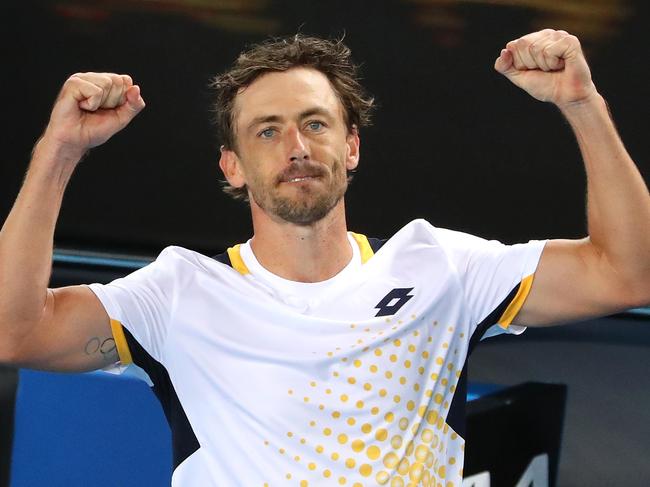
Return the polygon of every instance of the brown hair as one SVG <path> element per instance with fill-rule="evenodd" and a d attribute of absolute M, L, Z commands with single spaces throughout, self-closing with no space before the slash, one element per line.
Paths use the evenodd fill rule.
<path fill-rule="evenodd" d="M 374 102 L 359 82 L 358 66 L 352 62 L 350 49 L 342 43 L 342 39 L 328 40 L 297 34 L 287 38 L 273 38 L 253 46 L 240 54 L 232 67 L 225 72 L 214 77 L 209 85 L 216 93 L 214 109 L 218 135 L 226 150 L 236 150 L 236 141 L 234 111 L 235 98 L 240 91 L 251 84 L 259 77 L 268 72 L 285 71 L 295 67 L 309 67 L 317 70 L 326 75 L 344 108 L 345 122 L 349 131 L 369 125 Z M 237 199 L 247 200 L 247 191 L 245 187 L 235 188 L 225 182 L 224 191 Z"/>

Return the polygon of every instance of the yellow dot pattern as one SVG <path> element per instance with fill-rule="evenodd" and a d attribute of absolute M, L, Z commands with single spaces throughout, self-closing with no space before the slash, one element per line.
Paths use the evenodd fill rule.
<path fill-rule="evenodd" d="M 326 411 L 326 416 L 312 408 L 312 419 L 308 421 L 309 428 L 285 433 L 285 438 L 294 443 L 276 449 L 285 457 L 289 454 L 295 468 L 284 477 L 300 486 L 309 485 L 306 479 L 331 478 L 331 482 L 346 485 L 454 486 L 449 475 L 461 480 L 464 440 L 453 431 L 444 420 L 461 374 L 458 352 L 459 343 L 454 334 L 457 327 L 430 322 L 427 327 L 412 329 L 401 320 L 389 329 L 373 330 L 369 327 L 362 329 L 367 336 L 348 346 L 344 344 L 324 353 L 332 361 L 331 380 L 326 377 L 306 382 L 304 387 L 293 387 L 288 390 L 288 396 L 301 401 L 304 406 Z M 347 353 L 340 350 L 353 349 L 365 341 L 364 348 Z M 313 444 L 309 452 L 300 445 Z M 414 314 L 410 321 L 419 320 Z M 448 351 L 454 347 L 453 357 Z M 380 338 L 386 332 L 387 338 Z"/>

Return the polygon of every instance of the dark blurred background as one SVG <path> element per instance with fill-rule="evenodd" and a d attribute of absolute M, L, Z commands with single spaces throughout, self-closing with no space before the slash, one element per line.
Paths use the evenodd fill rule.
<path fill-rule="evenodd" d="M 66 194 L 55 240 L 57 249 L 153 257 L 168 244 L 180 245 L 211 255 L 251 236 L 248 208 L 220 192 L 217 141 L 211 123 L 211 96 L 206 84 L 213 75 L 225 69 L 245 45 L 276 35 L 300 33 L 344 37 L 361 66 L 366 85 L 379 104 L 374 126 L 362 131 L 362 161 L 348 195 L 349 228 L 371 236 L 386 237 L 417 216 L 436 224 L 511 243 L 536 238 L 585 236 L 585 174 L 572 133 L 555 108 L 532 99 L 493 71 L 493 61 L 507 41 L 545 27 L 568 30 L 581 38 L 598 89 L 605 95 L 626 145 L 647 180 L 650 167 L 647 131 L 650 112 L 647 24 L 650 19 L 648 5 L 640 0 L 418 0 L 295 2 L 287 0 L 185 0 L 39 1 L 15 3 L 0 7 L 2 121 L 0 171 L 0 216 L 3 222 L 19 189 L 34 142 L 42 132 L 60 86 L 70 74 L 82 71 L 110 71 L 130 74 L 140 86 L 148 107 L 129 127 L 92 153 L 79 167 Z M 650 470 L 645 459 L 650 448 L 650 380 L 650 326 L 642 314 L 633 319 L 616 317 L 590 325 L 534 333 L 518 342 L 498 341 L 477 349 L 475 378 L 509 384 L 528 378 L 569 382 L 567 420 L 579 426 L 567 426 L 567 444 L 560 469 L 559 485 L 650 485 Z M 590 361 L 610 371 L 612 383 L 603 389 L 603 374 L 595 373 Z M 540 340 L 555 347 L 534 346 Z M 586 388 L 594 394 L 579 395 Z"/>
<path fill-rule="evenodd" d="M 82 71 L 111 71 L 131 74 L 140 85 L 148 108 L 124 131 L 96 150 L 79 166 L 66 195 L 55 240 L 58 247 L 156 255 L 165 245 L 174 244 L 214 253 L 251 236 L 248 208 L 223 195 L 219 187 L 218 145 L 211 123 L 210 77 L 226 68 L 244 46 L 272 35 L 301 33 L 345 37 L 362 69 L 367 87 L 380 104 L 373 127 L 362 131 L 362 160 L 348 197 L 349 228 L 374 236 L 389 236 L 413 217 L 425 217 L 434 224 L 509 242 L 548 237 L 577 237 L 585 234 L 583 169 L 572 133 L 555 108 L 533 100 L 492 70 L 494 59 L 507 41 L 541 27 L 563 28 L 578 35 L 583 42 L 598 88 L 606 97 L 629 150 L 647 177 L 649 149 L 644 127 L 650 111 L 648 45 L 644 30 L 649 18 L 646 4 L 639 0 L 493 1 L 424 0 L 299 2 L 262 0 L 70 1 L 40 1 L 2 7 L 3 75 L 0 82 L 3 98 L 0 214 L 4 219 L 21 184 L 32 147 L 47 122 L 50 108 L 62 83 L 72 73 Z"/>

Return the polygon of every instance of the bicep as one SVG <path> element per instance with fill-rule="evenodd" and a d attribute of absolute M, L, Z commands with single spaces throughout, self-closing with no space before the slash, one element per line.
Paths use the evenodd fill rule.
<path fill-rule="evenodd" d="M 633 293 L 619 277 L 603 255 L 597 251 L 588 238 L 580 240 L 551 240 L 546 245 L 540 259 L 530 292 L 514 323 L 529 326 L 541 326 L 605 315 L 631 307 L 633 302 Z"/>
<path fill-rule="evenodd" d="M 113 336 L 109 317 L 102 304 L 92 291 L 87 286 L 71 286 L 54 289 L 49 289 L 43 314 L 40 321 L 22 341 L 18 355 L 22 366 L 39 369 L 69 372 L 95 370 L 113 364 L 119 360 Z"/>

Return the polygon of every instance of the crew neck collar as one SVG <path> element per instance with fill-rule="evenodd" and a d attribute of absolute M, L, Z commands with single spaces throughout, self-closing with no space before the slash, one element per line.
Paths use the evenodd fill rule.
<path fill-rule="evenodd" d="M 245 243 L 241 245 L 239 250 L 242 259 L 251 274 L 256 278 L 266 282 L 274 288 L 284 289 L 286 291 L 293 290 L 301 292 L 309 292 L 308 290 L 320 291 L 341 280 L 345 280 L 349 274 L 353 273 L 361 267 L 362 263 L 361 254 L 358 243 L 348 231 L 347 237 L 352 250 L 352 256 L 350 260 L 342 270 L 332 277 L 322 281 L 305 283 L 286 279 L 271 272 L 262 266 L 257 259 L 252 249 L 250 239 Z"/>

